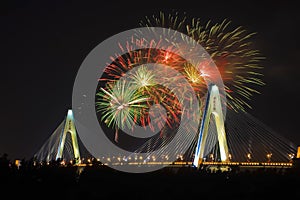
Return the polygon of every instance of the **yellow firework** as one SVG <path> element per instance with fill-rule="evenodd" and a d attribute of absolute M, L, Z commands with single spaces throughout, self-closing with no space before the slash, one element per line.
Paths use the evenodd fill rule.
<path fill-rule="evenodd" d="M 265 84 L 262 80 L 263 75 L 262 72 L 263 67 L 261 63 L 264 58 L 258 49 L 256 49 L 253 40 L 255 33 L 249 33 L 243 26 L 235 27 L 230 26 L 233 23 L 225 18 L 221 23 L 214 23 L 211 21 L 204 23 L 198 18 L 193 18 L 188 21 L 186 16 L 181 16 L 177 13 L 166 14 L 166 13 L 161 12 L 156 16 L 148 17 L 144 20 L 140 22 L 140 26 L 157 26 L 177 30 L 186 34 L 191 37 L 205 48 L 217 66 L 222 77 L 223 82 L 225 86 L 228 107 L 236 111 L 246 111 L 246 108 L 251 108 L 249 101 L 253 95 L 259 93 L 259 87 Z M 187 76 L 191 82 L 197 82 L 198 80 L 194 71 L 189 71 L 193 68 L 187 68 L 185 71 Z"/>

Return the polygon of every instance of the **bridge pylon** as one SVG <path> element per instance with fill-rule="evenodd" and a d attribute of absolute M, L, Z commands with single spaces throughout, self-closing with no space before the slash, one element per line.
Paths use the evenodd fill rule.
<path fill-rule="evenodd" d="M 217 137 L 219 146 L 221 161 L 225 162 L 230 160 L 229 159 L 229 154 L 227 142 L 225 129 L 224 122 L 224 118 L 222 110 L 222 106 L 221 99 L 218 87 L 217 85 L 211 84 L 213 85 L 209 85 L 208 95 L 207 96 L 205 104 L 205 108 L 204 110 L 200 127 L 198 140 L 195 152 L 195 156 L 194 158 L 193 165 L 198 168 L 203 161 L 205 155 L 204 154 L 205 146 L 208 134 L 208 130 L 210 121 L 212 116 L 213 116 L 213 120 L 215 121 L 217 133 Z"/>
<path fill-rule="evenodd" d="M 64 127 L 60 136 L 60 139 L 56 156 L 56 160 L 61 159 L 62 159 L 64 147 L 66 139 L 67 134 L 70 134 L 72 142 L 72 144 L 74 155 L 75 164 L 78 164 L 80 161 L 80 153 L 78 143 L 77 134 L 75 126 L 73 114 L 72 110 L 69 109 L 67 113 L 67 115 L 64 121 Z"/>

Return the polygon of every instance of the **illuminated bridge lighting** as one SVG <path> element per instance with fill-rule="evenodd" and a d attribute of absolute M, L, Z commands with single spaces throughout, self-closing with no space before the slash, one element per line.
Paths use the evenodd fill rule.
<path fill-rule="evenodd" d="M 225 125 L 225 116 L 223 116 L 220 96 L 217 85 L 213 85 L 207 99 L 204 119 L 199 130 L 199 134 L 195 137 L 191 144 L 183 144 L 190 145 L 185 153 L 180 151 L 172 152 L 164 152 L 159 155 L 140 156 L 139 153 L 144 152 L 149 152 L 157 142 L 157 140 L 146 142 L 135 150 L 136 154 L 135 156 L 124 157 L 124 155 L 103 155 L 98 158 L 94 158 L 84 146 L 77 135 L 72 111 L 68 110 L 66 117 L 53 133 L 47 141 L 34 156 L 34 164 L 49 165 L 54 161 L 59 161 L 61 166 L 72 166 L 108 165 L 157 165 L 186 166 L 198 168 L 202 166 L 214 165 L 219 166 L 272 167 L 293 167 L 293 158 L 300 158 L 300 146 L 298 153 L 296 146 L 290 141 L 272 131 L 258 120 L 247 113 L 238 113 L 228 110 L 226 114 L 226 128 Z M 168 143 L 172 139 L 168 138 L 163 142 Z M 171 160 L 174 154 L 177 160 Z"/>
<path fill-rule="evenodd" d="M 244 167 L 242 166 L 249 167 L 274 167 L 289 168 L 293 167 L 293 163 L 289 162 L 218 162 L 211 161 L 207 162 L 202 162 L 201 165 L 204 166 L 237 166 Z M 193 167 L 193 162 L 189 161 L 179 161 L 171 162 L 167 161 L 159 162 L 152 161 L 146 162 L 141 162 L 134 161 L 130 162 L 109 162 L 111 163 L 106 162 L 102 163 L 100 161 L 97 165 L 101 166 L 106 165 L 104 166 L 115 165 L 138 165 L 136 166 L 143 165 L 167 165 L 171 167 L 174 166 L 180 166 Z M 94 164 L 90 162 L 88 162 L 84 163 L 74 164 L 74 166 L 93 166 Z M 61 163 L 62 166 L 66 166 L 66 165 L 65 161 Z"/>

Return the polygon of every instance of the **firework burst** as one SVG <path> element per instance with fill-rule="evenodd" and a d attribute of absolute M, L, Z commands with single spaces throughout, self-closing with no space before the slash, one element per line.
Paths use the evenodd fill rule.
<path fill-rule="evenodd" d="M 100 82 L 113 83 L 122 78 L 128 78 L 127 81 L 136 86 L 138 95 L 147 95 L 148 101 L 144 103 L 148 106 L 141 108 L 143 115 L 136 116 L 135 121 L 132 120 L 128 123 L 137 122 L 144 127 L 148 125 L 154 131 L 153 124 L 154 123 L 161 128 L 166 124 L 171 129 L 177 127 L 181 114 L 188 113 L 186 109 L 181 107 L 181 103 L 185 100 L 183 97 L 188 96 L 195 91 L 189 91 L 192 89 L 188 83 L 188 82 L 183 83 L 179 80 L 183 78 L 185 72 L 183 66 L 186 61 L 174 52 L 177 52 L 169 47 L 163 47 L 168 50 L 162 50 L 162 46 L 159 46 L 159 41 L 150 40 L 150 48 L 143 48 L 143 42 L 139 40 L 137 41 L 132 40 L 133 44 L 140 46 L 140 49 L 133 51 L 130 42 L 123 46 L 119 45 L 122 50 L 128 52 L 121 55 L 115 55 L 115 57 L 111 57 L 112 62 L 106 68 L 104 72 L 105 76 L 100 78 Z M 156 104 L 159 104 L 164 108 L 166 112 L 161 112 L 161 114 L 158 118 L 157 113 L 151 112 L 151 107 Z M 166 67 L 161 67 L 160 70 L 150 69 L 145 65 L 147 63 L 154 63 Z M 173 88 L 177 88 L 176 92 L 181 94 L 182 99 L 179 99 L 169 87 L 171 84 Z M 151 120 L 151 116 L 156 116 L 156 119 Z M 178 75 L 178 71 L 182 71 L 182 75 Z M 105 119 L 108 116 L 103 115 Z M 160 84 L 164 82 L 164 86 Z M 173 70 L 169 71 L 171 67 Z M 102 112 L 100 109 L 98 112 Z"/>
<path fill-rule="evenodd" d="M 115 128 L 116 132 L 115 133 L 115 140 L 118 141 L 118 129 L 127 127 L 127 128 L 132 129 L 133 125 L 136 123 L 136 119 L 141 116 L 142 109 L 146 107 L 145 101 L 148 101 L 148 97 L 144 95 L 137 92 L 135 88 L 131 83 L 127 83 L 126 80 L 118 80 L 115 84 L 109 83 L 106 89 L 100 88 L 99 92 L 95 95 L 98 99 L 96 103 L 97 112 L 101 112 L 102 114 L 101 120 L 109 127 Z"/>
<path fill-rule="evenodd" d="M 226 19 L 219 23 L 214 24 L 210 21 L 204 25 L 200 19 L 196 18 L 189 20 L 185 16 L 181 16 L 177 13 L 167 14 L 160 12 L 158 16 L 146 17 L 144 21 L 139 22 L 141 26 L 152 27 L 160 27 L 173 29 L 186 34 L 191 37 L 205 48 L 217 66 L 224 82 L 227 100 L 227 106 L 237 112 L 240 111 L 246 111 L 246 108 L 251 108 L 249 101 L 254 94 L 259 93 L 257 86 L 262 86 L 265 84 L 261 79 L 263 75 L 261 71 L 263 67 L 260 64 L 263 59 L 259 50 L 255 49 L 251 40 L 256 33 L 249 33 L 244 27 L 230 28 L 231 23 L 232 22 Z M 192 82 L 197 79 L 190 79 Z M 186 75 L 191 75 L 189 71 Z M 211 74 L 205 73 L 209 76 Z"/>
<path fill-rule="evenodd" d="M 187 108 L 182 106 L 186 101 L 190 105 L 194 105 L 195 101 L 191 94 L 196 94 L 198 105 L 203 106 L 203 98 L 207 90 L 207 83 L 216 81 L 221 75 L 225 88 L 228 107 L 236 111 L 243 111 L 251 107 L 248 103 L 254 93 L 260 93 L 254 87 L 263 85 L 260 62 L 262 58 L 259 51 L 253 48 L 251 39 L 255 33 L 249 33 L 242 27 L 230 29 L 231 21 L 225 20 L 218 24 L 213 24 L 209 22 L 203 25 L 199 19 L 193 19 L 188 22 L 186 17 L 179 17 L 176 13 L 175 15 L 160 13 L 159 17 L 147 18 L 145 22 L 141 22 L 141 26 L 170 28 L 184 33 L 192 38 L 191 42 L 201 44 L 209 54 L 213 61 L 205 58 L 194 66 L 176 53 L 172 46 L 168 47 L 161 46 L 161 37 L 148 41 L 140 39 L 128 41 L 125 45 L 119 45 L 124 54 L 111 57 L 112 62 L 107 65 L 104 72 L 104 76 L 100 77 L 101 86 L 97 94 L 96 111 L 101 113 L 100 120 L 110 127 L 115 129 L 115 140 L 118 140 L 118 129 L 126 127 L 131 130 L 137 124 L 143 127 L 149 126 L 152 130 L 155 124 L 161 129 L 165 127 L 175 130 L 182 117 L 196 121 L 200 120 L 201 116 L 189 116 L 191 106 Z M 156 71 L 147 67 L 146 63 L 155 63 L 166 67 Z M 151 111 L 151 107 L 158 104 L 162 106 L 164 112 Z M 175 75 L 169 72 L 168 67 L 175 71 Z M 213 70 L 215 63 L 219 71 Z M 138 46 L 137 50 L 133 50 L 133 46 Z M 187 80 L 182 83 L 182 79 Z M 199 128 L 195 126 L 189 128 Z M 187 49 L 183 50 L 188 53 Z"/>
<path fill-rule="evenodd" d="M 152 70 L 148 70 L 147 67 L 143 66 L 138 67 L 138 68 L 133 74 L 131 80 L 132 78 L 132 84 L 135 84 L 137 87 L 138 88 L 142 90 L 149 90 L 150 87 L 155 85 L 156 84 L 154 80 L 155 76 L 155 75 Z"/>

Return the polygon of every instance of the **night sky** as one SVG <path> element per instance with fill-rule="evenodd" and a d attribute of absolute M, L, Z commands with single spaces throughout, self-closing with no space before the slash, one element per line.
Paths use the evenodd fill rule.
<path fill-rule="evenodd" d="M 139 27 L 138 22 L 145 17 L 163 11 L 168 12 L 174 9 L 191 17 L 201 18 L 205 22 L 209 20 L 220 22 L 226 18 L 232 21 L 232 27 L 242 26 L 251 32 L 257 32 L 257 35 L 253 38 L 256 46 L 266 58 L 263 64 L 265 67 L 263 80 L 268 84 L 259 90 L 263 93 L 255 96 L 251 102 L 253 109 L 248 111 L 276 132 L 293 141 L 296 145 L 300 145 L 299 119 L 300 85 L 300 64 L 300 21 L 299 8 L 294 1 L 277 1 L 269 4 L 255 3 L 248 1 L 233 2 L 227 1 L 206 3 L 200 0 L 195 3 L 188 3 L 184 9 L 186 0 L 177 6 L 172 3 L 168 5 L 156 4 L 151 1 L 143 1 L 139 4 L 135 4 L 136 8 L 130 5 L 90 3 L 79 4 L 68 1 L 52 1 L 48 3 L 36 1 L 7 1 L 10 3 L 1 3 L 0 21 L 1 27 L 0 37 L 1 51 L 1 100 L 2 104 L 1 119 L 0 154 L 7 153 L 11 159 L 16 158 L 22 158 L 29 159 L 38 150 L 64 118 L 68 108 L 71 108 L 73 84 L 78 70 L 83 60 L 93 48 L 110 36 L 129 29 Z"/>

